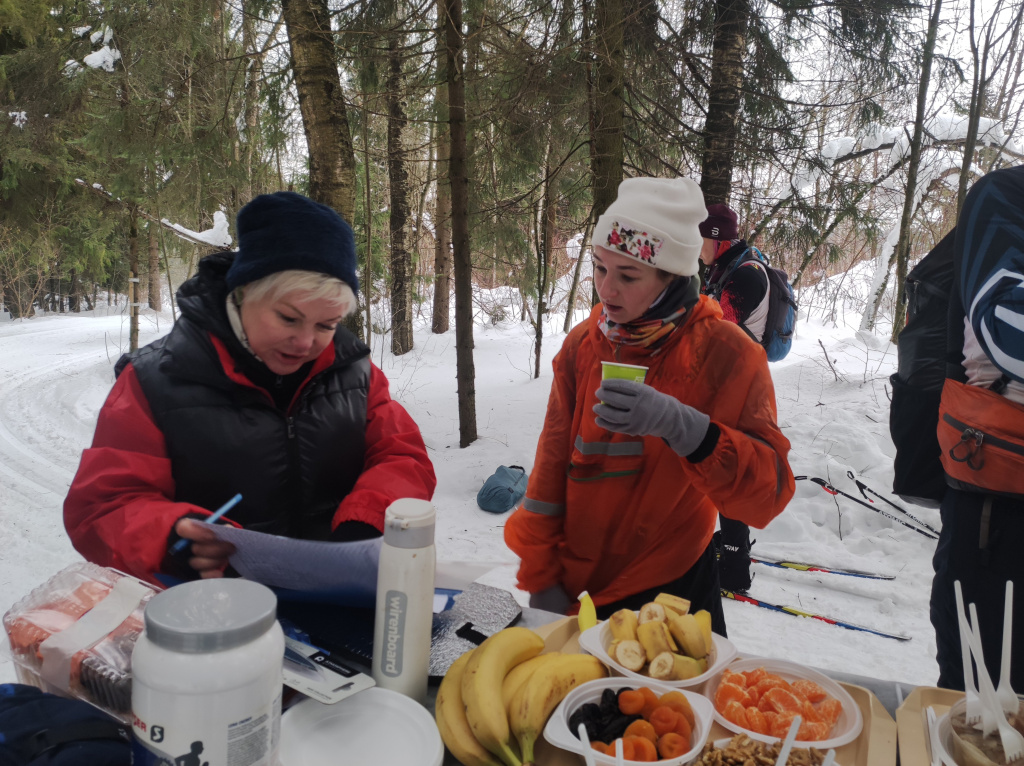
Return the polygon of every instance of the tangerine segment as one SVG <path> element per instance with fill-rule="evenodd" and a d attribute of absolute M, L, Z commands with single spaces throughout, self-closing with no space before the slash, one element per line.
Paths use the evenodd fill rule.
<path fill-rule="evenodd" d="M 745 671 L 743 674 L 746 679 L 748 687 L 754 686 L 767 675 L 766 669 L 762 666 L 750 671 Z"/>
<path fill-rule="evenodd" d="M 784 739 L 788 733 L 796 714 L 792 712 L 778 713 L 772 722 L 770 728 L 770 732 L 771 736 L 776 737 L 780 739 Z"/>
<path fill-rule="evenodd" d="M 773 674 L 766 674 L 762 679 L 758 681 L 755 687 L 761 697 L 768 691 L 773 688 L 780 688 L 789 689 L 789 684 L 785 680 L 778 676 Z"/>
<path fill-rule="evenodd" d="M 787 689 L 780 687 L 774 687 L 765 692 L 758 705 L 759 709 L 765 710 L 760 705 L 765 702 L 775 711 L 781 713 L 787 712 L 800 713 L 802 709 L 802 701 L 792 692 Z"/>
<path fill-rule="evenodd" d="M 808 700 L 803 700 L 800 714 L 803 720 L 815 723 L 822 722 L 821 716 L 818 710 Z"/>
<path fill-rule="evenodd" d="M 725 670 L 722 675 L 721 681 L 724 683 L 731 683 L 743 688 L 745 688 L 750 685 L 747 677 L 744 673 L 734 672 L 729 670 Z"/>
<path fill-rule="evenodd" d="M 811 702 L 816 703 L 822 702 L 828 696 L 822 687 L 814 681 L 806 679 L 798 679 L 791 683 L 792 690 L 799 695 L 803 696 Z"/>
<path fill-rule="evenodd" d="M 714 699 L 715 706 L 721 713 L 729 702 L 734 701 L 739 702 L 743 707 L 747 707 L 751 702 L 744 688 L 731 683 L 722 682 L 716 691 Z"/>
<path fill-rule="evenodd" d="M 746 707 L 747 728 L 759 734 L 769 734 L 769 726 L 765 714 L 753 706 Z"/>
<path fill-rule="evenodd" d="M 821 720 L 828 723 L 833 727 L 837 723 L 842 713 L 842 702 L 833 698 L 828 698 L 821 703 L 817 709 Z"/>
<path fill-rule="evenodd" d="M 734 724 L 742 728 L 749 728 L 747 718 L 745 706 L 734 700 L 729 702 L 721 712 L 724 718 Z"/>
<path fill-rule="evenodd" d="M 814 742 L 822 740 L 826 738 L 831 728 L 827 723 L 819 723 L 804 721 L 800 726 L 797 735 L 797 740 L 808 742 Z"/>

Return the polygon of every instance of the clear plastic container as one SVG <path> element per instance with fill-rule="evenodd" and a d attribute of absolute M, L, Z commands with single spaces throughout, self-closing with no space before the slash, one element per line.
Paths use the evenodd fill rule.
<path fill-rule="evenodd" d="M 117 571 L 83 561 L 65 568 L 15 603 L 2 619 L 19 681 L 49 692 L 85 700 L 128 724 L 131 714 L 131 656 L 135 643 L 142 632 L 144 606 L 158 591 L 151 586 Z"/>

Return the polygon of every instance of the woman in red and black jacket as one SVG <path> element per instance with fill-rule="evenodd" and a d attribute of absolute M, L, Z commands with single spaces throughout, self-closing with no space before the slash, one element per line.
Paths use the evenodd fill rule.
<path fill-rule="evenodd" d="M 86 449 L 64 505 L 65 526 L 76 549 L 87 559 L 155 582 L 157 572 L 179 577 L 220 577 L 234 548 L 217 540 L 202 520 L 237 492 L 244 498 L 226 517 L 241 527 L 304 539 L 345 541 L 380 536 L 387 505 L 401 497 L 430 498 L 437 482 L 419 429 L 403 407 L 389 397 L 387 378 L 369 359 L 369 348 L 338 324 L 356 307 L 355 247 L 351 227 L 332 210 L 294 192 L 257 196 L 237 216 L 238 252 L 209 255 L 177 293 L 181 316 L 170 334 L 118 362 L 117 380 L 101 411 L 92 446 Z M 178 555 L 169 551 L 182 538 L 191 541 Z"/>

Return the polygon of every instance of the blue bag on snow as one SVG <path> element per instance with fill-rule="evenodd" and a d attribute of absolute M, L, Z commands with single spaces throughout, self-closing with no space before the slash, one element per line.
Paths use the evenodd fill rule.
<path fill-rule="evenodd" d="M 477 495 L 477 503 L 482 510 L 494 513 L 504 513 L 516 506 L 525 494 L 527 486 L 527 475 L 524 468 L 520 466 L 500 466 L 497 470 L 486 480 Z"/>

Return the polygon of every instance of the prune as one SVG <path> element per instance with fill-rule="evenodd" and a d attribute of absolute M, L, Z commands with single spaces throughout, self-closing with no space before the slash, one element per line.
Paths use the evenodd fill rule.
<path fill-rule="evenodd" d="M 623 736 L 626 729 L 631 722 L 642 719 L 642 715 L 627 715 L 620 713 L 615 714 L 615 715 L 603 720 L 600 732 L 598 738 L 602 741 L 607 742 L 611 742 Z"/>
<path fill-rule="evenodd" d="M 588 738 L 592 741 L 600 739 L 600 735 L 603 717 L 601 709 L 599 705 L 592 703 L 586 703 L 570 715 L 569 722 L 569 727 L 572 734 L 577 737 L 580 723 L 584 724 L 586 728 Z"/>

